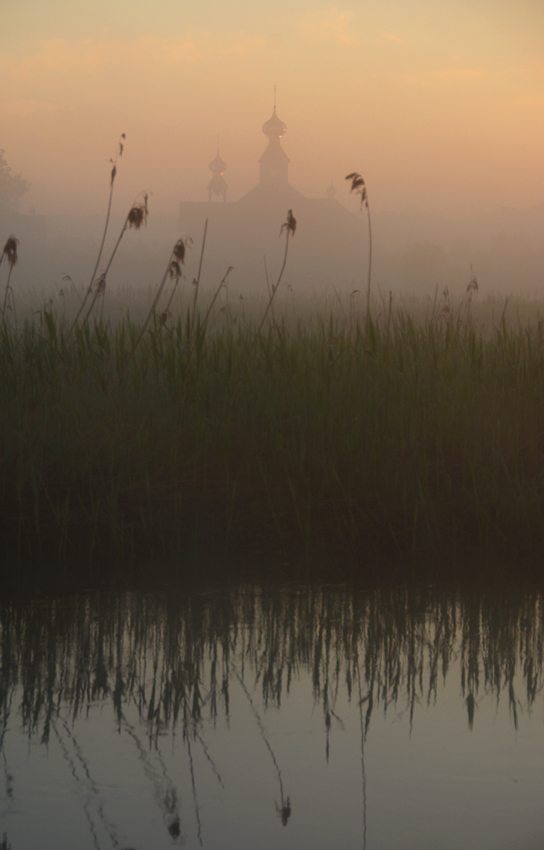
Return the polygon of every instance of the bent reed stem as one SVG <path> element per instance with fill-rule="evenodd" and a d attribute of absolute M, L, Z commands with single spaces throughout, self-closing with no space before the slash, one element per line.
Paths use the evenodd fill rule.
<path fill-rule="evenodd" d="M 295 234 L 297 223 L 293 215 L 292 210 L 288 210 L 286 221 L 282 226 L 280 230 L 280 236 L 285 228 L 286 234 L 286 240 L 283 261 L 277 281 L 270 291 L 269 299 L 260 323 L 254 336 L 253 342 L 245 360 L 241 368 L 238 382 L 229 402 L 231 408 L 234 404 L 248 363 L 253 353 L 269 312 L 271 308 L 283 276 L 287 261 L 290 235 Z"/>
<path fill-rule="evenodd" d="M 100 262 L 107 233 L 109 226 L 115 177 L 117 173 L 117 158 L 123 155 L 124 146 L 121 139 L 125 140 L 125 134 L 122 132 L 115 156 L 115 160 L 110 160 L 113 164 L 110 179 L 110 188 L 106 218 L 104 229 L 96 262 L 85 296 L 67 335 L 67 339 L 69 339 L 76 325 L 88 299 L 91 293 L 93 285 Z"/>

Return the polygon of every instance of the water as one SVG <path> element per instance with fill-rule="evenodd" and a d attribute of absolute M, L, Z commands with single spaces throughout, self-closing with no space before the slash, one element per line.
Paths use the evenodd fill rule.
<path fill-rule="evenodd" d="M 155 850 L 166 848 L 348 848 L 420 850 L 476 847 L 530 850 L 544 846 L 543 595 L 522 591 L 500 595 L 405 589 L 364 591 L 348 587 L 243 588 L 160 595 L 83 596 L 1 607 L 0 742 L 0 830 L 14 850 L 108 848 Z"/>

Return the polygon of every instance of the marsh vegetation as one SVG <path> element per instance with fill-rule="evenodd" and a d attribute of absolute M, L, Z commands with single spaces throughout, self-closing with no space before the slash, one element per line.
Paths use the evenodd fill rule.
<path fill-rule="evenodd" d="M 394 564 L 399 573 L 444 578 L 477 561 L 480 572 L 506 570 L 509 559 L 522 557 L 529 573 L 532 558 L 540 559 L 544 513 L 544 319 L 521 303 L 476 304 L 477 280 L 471 275 L 465 299 L 454 303 L 446 290 L 425 302 L 403 304 L 371 293 L 371 233 L 366 186 L 360 174 L 349 175 L 367 211 L 369 259 L 366 292 L 339 293 L 333 285 L 329 298 L 299 299 L 283 277 L 298 222 L 290 209 L 280 230 L 282 263 L 276 277 L 266 278 L 267 296 L 247 301 L 229 291 L 230 266 L 213 288 L 203 291 L 201 276 L 207 226 L 204 231 L 197 274 L 190 285 L 183 277 L 187 242 L 177 239 L 158 284 L 146 294 L 113 297 L 106 280 L 122 239 L 147 224 L 148 198 L 143 193 L 134 202 L 108 256 L 103 259 L 118 159 L 123 154 L 123 136 L 112 164 L 106 222 L 90 283 L 79 288 L 67 274 L 64 288 L 31 310 L 22 311 L 13 282 L 19 241 L 9 238 L 1 256 L 7 268 L 0 333 L 0 388 L 3 404 L 0 432 L 0 531 L 6 562 L 19 566 L 16 582 L 36 587 L 42 582 L 86 583 L 102 577 L 133 581 L 150 558 L 184 578 L 210 554 L 221 557 L 242 552 L 275 553 L 274 576 L 284 555 L 319 574 L 317 554 L 342 560 L 345 575 L 381 575 Z M 257 575 L 252 567 L 245 577 L 267 578 L 271 569 L 262 559 Z"/>
<path fill-rule="evenodd" d="M 303 306 L 286 290 L 262 323 L 264 304 L 227 303 L 225 286 L 213 306 L 195 307 L 192 289 L 162 313 L 158 304 L 143 335 L 144 321 L 132 321 L 130 304 L 124 317 L 114 322 L 98 316 L 71 331 L 71 318 L 46 308 L 25 324 L 4 321 L 0 338 L 0 384 L 3 402 L 0 451 L 3 552 L 12 563 L 55 564 L 54 572 L 69 575 L 69 564 L 77 561 L 83 582 L 89 580 L 91 562 L 106 558 L 125 565 L 153 556 L 178 559 L 181 571 L 191 553 L 231 553 L 241 548 L 309 556 L 331 551 L 363 572 L 391 560 L 409 565 L 429 554 L 439 574 L 466 557 L 491 560 L 540 556 L 544 523 L 544 323 L 510 324 L 501 313 L 474 316 L 468 301 L 456 308 L 441 298 L 418 316 L 388 303 L 367 316 L 352 295 L 330 304 L 329 316 L 317 314 L 310 300 Z"/>

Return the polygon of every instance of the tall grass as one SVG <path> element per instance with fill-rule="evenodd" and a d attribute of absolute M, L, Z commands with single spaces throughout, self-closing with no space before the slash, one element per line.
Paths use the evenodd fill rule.
<path fill-rule="evenodd" d="M 188 308 L 171 320 L 153 319 L 146 333 L 128 317 L 112 325 L 99 320 L 76 329 L 71 338 L 66 320 L 45 312 L 16 332 L 5 323 L 0 340 L 0 387 L 4 409 L 0 425 L 0 488 L 2 549 L 15 562 L 53 560 L 60 572 L 80 557 L 85 564 L 104 557 L 120 561 L 152 556 L 184 557 L 193 552 L 255 549 L 313 556 L 325 551 L 352 562 L 362 573 L 392 560 L 415 566 L 427 555 L 439 575 L 468 558 L 540 558 L 544 524 L 544 335 L 542 322 L 531 328 L 507 326 L 505 318 L 490 336 L 459 313 L 419 322 L 403 311 L 390 311 L 386 317 L 345 323 L 332 316 L 307 322 L 284 315 L 261 327 L 262 311 L 232 324 L 204 323 Z"/>

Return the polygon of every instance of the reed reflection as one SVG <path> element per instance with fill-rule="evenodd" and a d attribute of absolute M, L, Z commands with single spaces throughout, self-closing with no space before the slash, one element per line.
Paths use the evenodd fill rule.
<path fill-rule="evenodd" d="M 184 730 L 197 727 L 205 709 L 211 719 L 230 712 L 229 694 L 233 678 L 243 687 L 249 700 L 251 689 L 259 688 L 265 708 L 272 704 L 279 706 L 300 670 L 311 672 L 315 702 L 322 706 L 325 730 L 336 720 L 334 706 L 339 687 L 345 687 L 351 700 L 354 688 L 364 688 L 365 736 L 374 710 L 405 701 L 411 721 L 419 701 L 435 702 L 439 675 L 445 680 L 453 660 L 460 660 L 462 698 L 466 704 L 469 723 L 473 723 L 479 692 L 493 693 L 497 700 L 506 691 L 515 725 L 520 701 L 531 707 L 542 687 L 542 596 L 537 593 L 520 594 L 518 598 L 475 597 L 397 590 L 357 593 L 348 588 L 332 590 L 308 587 L 297 590 L 279 589 L 265 592 L 252 588 L 166 599 L 159 596 L 87 597 L 47 601 L 19 608 L 14 602 L 1 606 L 0 744 L 4 737 L 16 685 L 23 686 L 19 710 L 28 733 L 40 732 L 45 744 L 60 704 L 68 707 L 73 718 L 96 702 L 111 702 L 119 724 L 123 723 L 123 704 L 134 703 L 150 735 L 181 722 Z M 515 676 L 521 672 L 525 693 L 516 693 Z"/>
<path fill-rule="evenodd" d="M 24 606 L 6 602 L 0 609 L 0 750 L 3 759 L 6 797 L 16 794 L 17 780 L 5 744 L 19 716 L 26 736 L 47 745 L 53 735 L 74 782 L 80 789 L 93 846 L 99 846 L 99 834 L 106 835 L 113 846 L 121 846 L 115 825 L 104 804 L 104 795 L 73 726 L 98 706 L 111 708 L 119 734 L 127 738 L 170 839 L 183 843 L 186 827 L 181 788 L 163 758 L 164 733 L 179 733 L 188 768 L 192 815 L 200 845 L 205 835 L 195 758 L 196 751 L 219 787 L 224 788 L 223 772 L 205 731 L 231 719 L 234 690 L 244 701 L 278 785 L 270 804 L 284 827 L 297 809 L 296 788 L 285 789 L 283 765 L 266 727 L 267 708 L 280 708 L 301 676 L 310 677 L 314 704 L 322 712 L 325 758 L 330 760 L 331 730 L 344 724 L 337 706 L 340 694 L 359 707 L 363 836 L 362 847 L 366 847 L 367 790 L 365 747 L 376 711 L 405 710 L 411 728 L 418 707 L 435 705 L 439 684 L 449 677 L 454 664 L 471 731 L 478 721 L 478 702 L 487 694 L 508 699 L 512 725 L 517 729 L 521 709 L 531 709 L 543 687 L 542 657 L 543 639 L 542 595 L 530 592 L 500 596 L 394 589 L 364 592 L 351 588 L 244 588 L 165 596 L 93 596 L 44 601 Z"/>

